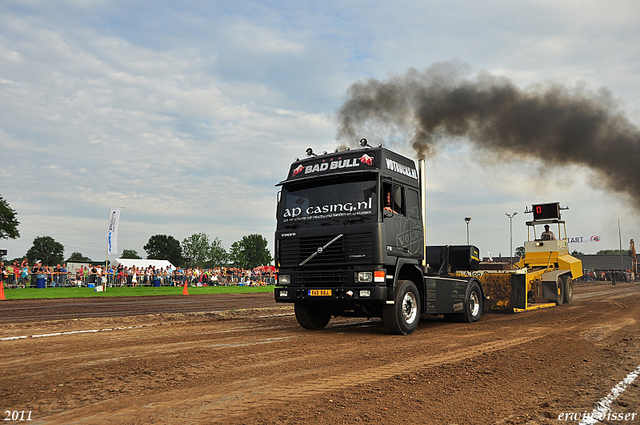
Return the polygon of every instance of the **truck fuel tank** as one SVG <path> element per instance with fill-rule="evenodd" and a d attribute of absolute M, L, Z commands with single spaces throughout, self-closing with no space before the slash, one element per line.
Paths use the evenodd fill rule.
<path fill-rule="evenodd" d="M 468 271 L 479 270 L 480 259 L 479 256 L 479 250 L 476 246 L 468 245 L 446 245 L 444 246 L 426 246 L 426 253 L 427 263 L 431 272 L 436 273 L 440 272 L 447 273 L 454 273 L 457 271 Z M 442 269 L 444 264 L 444 271 Z"/>

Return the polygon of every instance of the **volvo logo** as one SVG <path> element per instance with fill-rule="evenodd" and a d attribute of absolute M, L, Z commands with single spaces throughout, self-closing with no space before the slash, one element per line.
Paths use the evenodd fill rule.
<path fill-rule="evenodd" d="M 324 246 L 318 247 L 316 251 L 303 261 L 299 265 L 302 266 L 318 255 L 323 253 L 324 249 L 325 249 L 338 240 L 344 236 L 344 234 L 340 234 L 334 238 L 326 244 Z"/>

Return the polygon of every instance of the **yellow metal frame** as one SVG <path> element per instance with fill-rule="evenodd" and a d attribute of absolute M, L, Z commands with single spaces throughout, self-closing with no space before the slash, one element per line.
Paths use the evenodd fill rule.
<path fill-rule="evenodd" d="M 525 309 L 521 309 L 515 308 L 513 309 L 514 313 L 522 312 L 543 308 L 553 307 L 557 305 L 554 303 L 546 303 L 544 304 L 536 304 L 532 306 L 530 306 L 527 304 Z"/>
<path fill-rule="evenodd" d="M 556 302 L 529 303 L 528 295 L 531 291 L 535 291 L 534 301 L 540 299 L 543 286 L 543 281 L 548 282 L 555 278 L 557 283 L 561 276 L 568 274 L 575 279 L 583 275 L 582 262 L 569 254 L 566 225 L 558 216 L 558 220 L 542 220 L 527 222 L 528 238 L 524 245 L 526 254 L 514 265 L 517 269 L 498 271 L 482 270 L 475 272 L 462 272 L 457 275 L 471 275 L 477 277 L 490 296 L 489 308 L 494 311 L 519 312 L 556 306 Z M 557 224 L 559 239 L 549 240 L 538 240 L 534 226 L 545 224 Z M 524 290 L 524 309 L 513 307 L 513 304 L 523 306 L 520 289 Z M 522 278 L 511 277 L 515 274 L 525 275 L 524 283 Z M 558 296 L 562 289 L 558 287 Z M 549 272 L 552 276 L 544 275 Z M 513 289 L 516 291 L 514 299 Z"/>

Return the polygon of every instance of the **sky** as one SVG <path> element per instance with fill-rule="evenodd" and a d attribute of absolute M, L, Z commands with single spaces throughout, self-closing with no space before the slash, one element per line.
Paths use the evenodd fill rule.
<path fill-rule="evenodd" d="M 257 233 L 267 238 L 272 253 L 278 181 L 285 179 L 290 163 L 311 147 L 317 152 L 338 147 L 336 115 L 352 84 L 371 79 L 385 80 L 413 68 L 423 70 L 439 63 L 459 63 L 473 76 L 483 72 L 508 78 L 521 89 L 542 82 L 609 92 L 628 121 L 640 125 L 640 3 L 632 1 L 365 1 L 300 2 L 296 1 L 179 1 L 3 0 L 0 4 L 0 194 L 18 214 L 20 239 L 0 241 L 10 259 L 24 255 L 38 236 L 50 236 L 65 246 L 65 258 L 77 251 L 97 261 L 105 258 L 109 208 L 122 207 L 117 249 L 133 249 L 145 258 L 144 246 L 153 234 L 171 235 L 180 241 L 200 231 L 220 239 L 227 249 L 244 236 Z M 512 219 L 513 249 L 527 239 L 525 209 L 536 203 L 560 201 L 570 237 L 600 235 L 601 242 L 573 244 L 569 248 L 588 253 L 629 246 L 629 238 L 640 238 L 640 220 L 632 202 L 623 195 L 606 191 L 597 173 L 579 166 L 555 167 L 538 160 L 506 158 L 496 163 L 463 142 L 444 149 L 427 161 L 428 195 L 427 244 L 466 244 L 466 217 L 474 217 L 469 224 L 470 243 L 479 247 L 482 255 L 509 255 L 511 222 L 505 213 L 519 213 Z M 415 156 L 409 141 L 395 139 L 384 145 L 409 156 Z"/>

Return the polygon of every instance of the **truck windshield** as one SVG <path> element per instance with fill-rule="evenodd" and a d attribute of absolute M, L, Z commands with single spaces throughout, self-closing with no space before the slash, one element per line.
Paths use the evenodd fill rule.
<path fill-rule="evenodd" d="M 374 176 L 363 176 L 367 177 L 348 181 L 333 179 L 324 180 L 320 183 L 316 181 L 294 185 L 289 185 L 283 188 L 278 217 L 281 223 L 304 222 L 309 224 L 318 223 L 328 219 L 345 219 L 363 217 L 371 218 L 376 216 L 377 208 L 377 182 Z"/>

